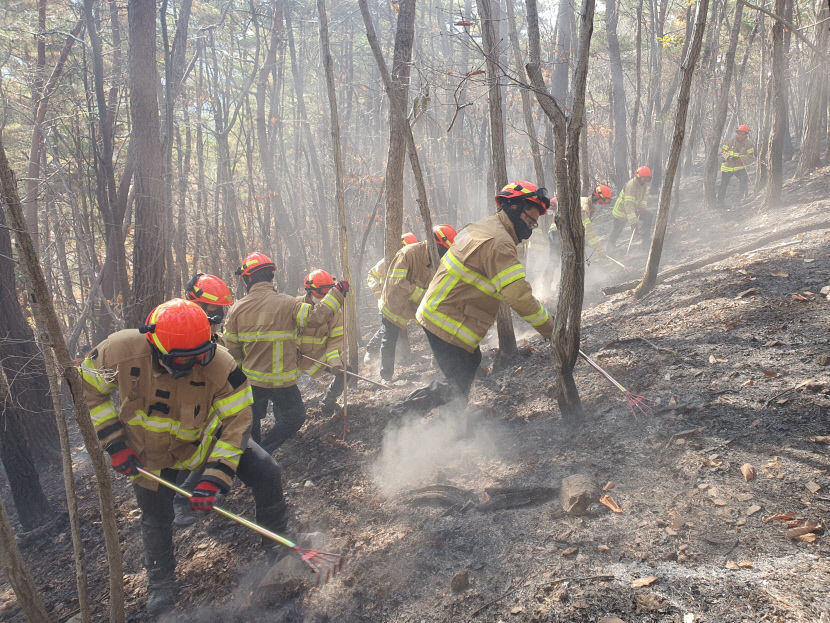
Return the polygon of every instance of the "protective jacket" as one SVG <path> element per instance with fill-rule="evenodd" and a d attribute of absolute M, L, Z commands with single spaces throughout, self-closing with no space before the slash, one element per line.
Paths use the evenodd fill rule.
<path fill-rule="evenodd" d="M 245 375 L 225 348 L 218 346 L 214 359 L 205 367 L 196 365 L 185 378 L 174 378 L 155 363 L 149 341 L 136 328 L 115 332 L 93 349 L 81 365 L 85 396 L 99 440 L 105 446 L 119 439 L 133 449 L 145 463 L 147 469 L 156 473 L 165 468 L 195 470 L 205 464 L 204 479 L 212 481 L 224 490 L 230 489 L 251 425 L 252 391 Z M 139 477 L 136 483 L 152 491 L 158 487 L 154 481 Z M 116 408 L 113 397 L 116 388 L 120 397 L 120 408 Z"/>
<path fill-rule="evenodd" d="M 344 340 L 344 326 L 342 309 L 334 314 L 331 320 L 317 327 L 306 326 L 298 331 L 298 343 L 300 355 L 299 364 L 300 370 L 311 376 L 316 376 L 324 367 L 301 356 L 305 355 L 334 367 L 343 367 L 343 360 L 342 355 Z M 297 300 L 313 306 L 320 301 L 309 294 L 297 297 Z"/>
<path fill-rule="evenodd" d="M 588 197 L 581 197 L 580 201 L 582 218 L 585 234 L 585 243 L 599 253 L 604 255 L 605 251 L 600 238 L 595 231 L 591 219 L 594 212 L 594 204 L 592 199 L 589 195 Z"/>
<path fill-rule="evenodd" d="M 301 374 L 298 363 L 298 331 L 327 325 L 341 309 L 343 297 L 337 288 L 332 288 L 319 304 L 313 306 L 286 294 L 278 293 L 271 282 L 257 282 L 252 285 L 247 295 L 234 304 L 225 320 L 225 341 L 230 352 L 239 363 L 252 385 L 265 388 L 284 387 L 295 385 Z"/>
<path fill-rule="evenodd" d="M 404 329 L 410 321 L 415 320 L 415 314 L 419 304 L 435 272 L 430 259 L 427 244 L 434 244 L 430 241 L 423 241 L 407 245 L 398 250 L 392 261 L 387 274 L 381 298 L 381 311 L 384 317 L 397 326 Z"/>
<path fill-rule="evenodd" d="M 754 160 L 754 144 L 747 138 L 741 138 L 735 137 L 732 141 L 725 143 L 722 147 L 722 158 L 721 171 L 726 172 L 731 172 L 743 170 Z"/>
<path fill-rule="evenodd" d="M 502 299 L 544 337 L 550 338 L 552 331 L 552 320 L 544 306 L 532 294 L 531 287 L 525 278 L 525 271 L 518 258 L 517 247 L 519 242 L 512 224 L 504 212 L 500 211 L 481 221 L 467 225 L 456 237 L 453 245 L 446 253 L 417 311 L 417 321 L 427 330 L 443 340 L 472 353 L 476 349 L 496 317 L 499 305 Z"/>
<path fill-rule="evenodd" d="M 621 220 L 626 220 L 630 225 L 638 220 L 639 215 L 646 209 L 647 202 L 646 197 L 648 190 L 648 185 L 640 182 L 636 176 L 626 183 L 617 198 L 612 212 L 614 217 Z"/>
<path fill-rule="evenodd" d="M 367 284 L 375 296 L 376 300 L 380 300 L 386 275 L 385 258 L 381 258 L 370 270 L 367 276 Z"/>

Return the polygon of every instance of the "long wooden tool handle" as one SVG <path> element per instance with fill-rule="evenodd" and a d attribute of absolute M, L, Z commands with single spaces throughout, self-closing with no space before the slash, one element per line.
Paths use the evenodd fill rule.
<path fill-rule="evenodd" d="M 360 380 L 362 380 L 379 387 L 383 389 L 389 390 L 394 388 L 384 384 L 362 376 L 348 370 L 345 370 L 344 373 Z M 323 366 L 330 370 L 333 368 L 324 362 L 317 360 L 306 355 L 302 355 L 302 357 L 308 360 Z"/>

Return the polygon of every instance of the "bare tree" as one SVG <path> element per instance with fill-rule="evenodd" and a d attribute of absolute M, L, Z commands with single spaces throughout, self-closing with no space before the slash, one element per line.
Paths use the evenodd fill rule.
<path fill-rule="evenodd" d="M 619 41 L 617 35 L 618 11 L 617 0 L 609 0 L 606 4 L 606 12 L 605 16 L 610 62 L 613 102 L 614 137 L 613 150 L 614 172 L 613 180 L 617 188 L 621 188 L 629 178 L 630 172 L 628 165 L 628 137 L 626 125 L 626 99 L 623 79 L 624 80 Z"/>
<path fill-rule="evenodd" d="M 823 150 L 830 149 L 828 138 L 828 100 L 830 96 L 830 83 L 821 77 L 827 66 L 823 65 L 819 53 L 814 51 L 808 74 L 811 78 L 809 82 L 807 101 L 804 116 L 804 133 L 797 171 L 797 175 L 804 175 L 821 166 Z M 816 47 L 827 50 L 830 46 L 830 28 L 826 27 L 830 19 L 830 4 L 824 0 L 817 0 L 815 4 L 815 39 Z"/>
<path fill-rule="evenodd" d="M 532 62 L 527 65 L 526 69 L 538 101 L 553 126 L 555 137 L 555 156 L 558 198 L 559 202 L 556 223 L 562 239 L 560 286 L 552 339 L 557 377 L 557 401 L 564 418 L 573 422 L 582 418 L 582 406 L 573 376 L 573 370 L 579 350 L 580 325 L 584 290 L 584 229 L 582 222 L 580 203 L 580 134 L 584 123 L 585 99 L 591 37 L 593 32 L 594 0 L 584 0 L 580 17 L 580 35 L 574 80 L 572 113 L 567 116 L 561 105 L 547 90 L 539 64 Z M 527 0 L 528 32 L 531 49 L 539 49 L 538 13 L 535 0 Z"/>
<path fill-rule="evenodd" d="M 652 289 L 656 281 L 668 219 L 675 173 L 679 162 L 685 131 L 687 113 L 692 80 L 696 63 L 699 55 L 704 33 L 709 0 L 700 0 L 698 4 L 692 43 L 688 49 L 682 67 L 682 78 L 671 148 L 660 194 L 657 219 L 652 239 L 649 256 L 644 277 L 635 291 L 635 297 L 640 298 Z"/>
<path fill-rule="evenodd" d="M 764 202 L 765 209 L 779 208 L 781 203 L 781 196 L 783 181 L 783 153 L 785 137 L 787 130 L 786 118 L 787 114 L 787 96 L 789 80 L 787 74 L 787 66 L 784 48 L 784 25 L 781 20 L 775 20 L 772 29 L 772 40 L 773 44 L 771 85 L 772 93 L 772 121 L 767 158 L 768 166 L 767 183 Z M 788 0 L 775 0 L 775 13 L 782 16 L 785 12 Z"/>

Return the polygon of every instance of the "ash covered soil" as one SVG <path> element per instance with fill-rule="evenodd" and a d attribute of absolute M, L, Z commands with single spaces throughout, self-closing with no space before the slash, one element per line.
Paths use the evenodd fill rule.
<path fill-rule="evenodd" d="M 620 392 L 580 360 L 575 375 L 586 414 L 577 425 L 562 421 L 555 398 L 550 347 L 516 321 L 521 353 L 494 366 L 495 344 L 484 347 L 484 370 L 474 386 L 469 412 L 452 405 L 422 417 L 390 418 L 387 406 L 436 376 L 423 336 L 411 329 L 414 356 L 400 368 L 394 391 L 376 391 L 362 382 L 349 391 L 348 433 L 344 442 L 342 413 L 324 421 L 315 406 L 324 386 L 312 381 L 303 390 L 309 410 L 305 428 L 277 452 L 298 531 L 322 533 L 311 540 L 345 556 L 343 571 L 322 587 L 290 561 L 268 572 L 254 533 L 215 515 L 175 533 L 181 600 L 167 621 L 482 621 L 619 621 L 644 622 L 830 621 L 830 537 L 823 532 L 830 508 L 830 303 L 820 290 L 830 284 L 830 230 L 818 228 L 668 279 L 640 302 L 627 293 L 604 298 L 598 285 L 625 282 L 631 275 L 589 273 L 582 333 L 583 349 L 630 390 L 648 397 L 654 414 L 634 419 Z M 683 202 L 667 239 L 664 268 L 703 257 L 789 227 L 826 222 L 830 213 L 830 168 L 786 188 L 787 207 L 761 214 L 751 202 L 715 216 Z M 55 621 L 77 613 L 69 531 L 58 528 L 40 538 L 21 537 L 21 548 Z M 115 478 L 129 620 L 142 621 L 146 593 L 136 505 L 124 478 Z M 106 619 L 107 585 L 104 550 L 89 467 L 79 452 L 77 477 L 95 618 Z M 581 517 L 565 513 L 559 496 L 562 478 L 586 474 L 618 504 L 621 514 L 594 502 Z M 24 620 L 7 582 L 0 583 L 0 620 Z M 253 496 L 238 485 L 225 500 L 229 509 L 252 517 Z M 802 541 L 786 534 L 809 520 L 820 524 Z M 60 497 L 60 482 L 48 482 L 53 500 Z M 629 260 L 640 274 L 644 256 Z M 360 371 L 377 378 L 376 368 L 365 366 Z M 611 225 L 598 220 L 601 234 Z M 755 477 L 746 481 L 747 463 Z"/>

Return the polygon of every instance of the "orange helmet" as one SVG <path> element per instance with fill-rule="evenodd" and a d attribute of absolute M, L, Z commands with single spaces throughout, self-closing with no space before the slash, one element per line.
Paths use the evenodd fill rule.
<path fill-rule="evenodd" d="M 612 195 L 610 187 L 606 185 L 598 185 L 592 193 L 592 199 L 597 203 L 604 205 L 610 202 Z"/>
<path fill-rule="evenodd" d="M 207 274 L 197 273 L 187 284 L 185 288 L 185 295 L 188 300 L 208 304 L 226 306 L 233 304 L 233 297 L 228 287 L 223 280 L 213 275 Z"/>
<path fill-rule="evenodd" d="M 138 329 L 146 335 L 162 366 L 173 375 L 189 371 L 195 365 L 207 365 L 214 357 L 216 348 L 208 318 L 204 311 L 193 302 L 178 298 L 162 303 L 151 311 L 146 320 L 146 324 Z"/>
<path fill-rule="evenodd" d="M 635 176 L 642 179 L 650 180 L 652 176 L 652 172 L 648 166 L 640 166 L 636 171 Z"/>
<path fill-rule="evenodd" d="M 738 127 L 736 131 L 738 133 L 743 133 L 748 134 L 750 133 L 750 129 L 748 125 L 744 124 Z"/>
<path fill-rule="evenodd" d="M 539 209 L 540 215 L 545 214 L 550 207 L 551 201 L 545 188 L 541 188 L 527 181 L 520 180 L 508 184 L 501 189 L 496 195 L 495 200 L 499 209 L 503 208 L 516 200 L 522 199 L 533 204 Z"/>
<path fill-rule="evenodd" d="M 244 259 L 241 266 L 236 271 L 236 275 L 249 276 L 258 271 L 267 268 L 275 271 L 276 266 L 269 257 L 262 253 L 258 252 L 252 252 Z"/>
<path fill-rule="evenodd" d="M 411 232 L 407 232 L 401 235 L 401 242 L 402 246 L 417 243 L 418 241 L 417 237 Z"/>
<path fill-rule="evenodd" d="M 550 209 L 554 211 L 558 210 L 558 200 L 557 196 L 554 196 L 550 198 Z"/>
<path fill-rule="evenodd" d="M 453 243 L 457 233 L 453 227 L 447 224 L 441 224 L 433 228 L 433 231 L 436 243 L 441 246 L 448 249 L 452 243 Z"/>
<path fill-rule="evenodd" d="M 310 293 L 316 298 L 322 299 L 335 285 L 335 281 L 331 274 L 324 270 L 319 269 L 313 271 L 306 276 L 305 283 L 305 290 Z"/>

